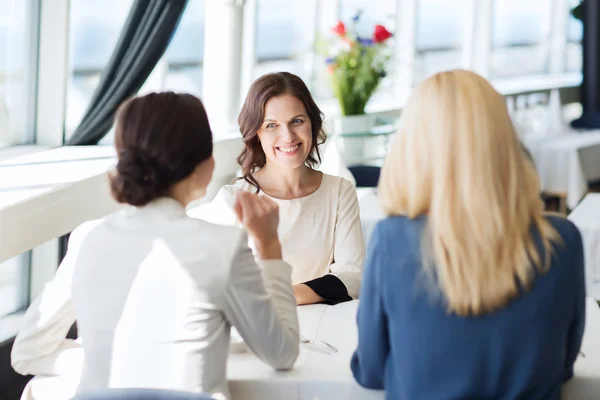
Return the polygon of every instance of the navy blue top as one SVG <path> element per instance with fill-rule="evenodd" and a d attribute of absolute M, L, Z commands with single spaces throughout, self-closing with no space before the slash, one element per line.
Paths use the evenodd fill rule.
<path fill-rule="evenodd" d="M 359 343 L 351 362 L 354 377 L 361 386 L 373 389 L 385 389 L 387 399 L 402 400 L 435 399 L 560 399 L 560 385 L 572 377 L 573 365 L 579 353 L 585 322 L 585 293 L 582 239 L 578 230 L 570 221 L 557 217 L 547 217 L 564 241 L 564 246 L 556 245 L 550 269 L 544 276 L 536 275 L 531 290 L 521 295 L 502 310 L 480 317 L 461 317 L 448 312 L 442 296 L 431 295 L 431 285 L 427 286 L 420 260 L 420 244 L 427 217 L 411 220 L 405 217 L 389 217 L 378 224 L 369 243 L 358 312 Z"/>

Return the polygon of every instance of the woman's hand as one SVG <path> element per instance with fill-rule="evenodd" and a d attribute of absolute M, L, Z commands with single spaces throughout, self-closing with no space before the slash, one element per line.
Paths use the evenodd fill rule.
<path fill-rule="evenodd" d="M 242 223 L 255 243 L 257 252 L 260 258 L 264 260 L 271 259 L 282 259 L 281 247 L 278 236 L 277 229 L 279 221 L 278 207 L 276 203 L 267 197 L 241 191 L 237 193 L 236 200 L 234 207 L 238 220 Z"/>
<path fill-rule="evenodd" d="M 313 291 L 310 287 L 305 284 L 297 284 L 293 286 L 294 293 L 297 305 L 305 305 L 319 303 L 324 301 L 325 299 L 320 296 Z"/>

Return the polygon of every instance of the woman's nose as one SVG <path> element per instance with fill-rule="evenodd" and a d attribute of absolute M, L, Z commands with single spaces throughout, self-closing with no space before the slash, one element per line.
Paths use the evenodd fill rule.
<path fill-rule="evenodd" d="M 284 125 L 281 130 L 280 133 L 281 138 L 289 142 L 290 142 L 293 140 L 294 136 L 294 134 L 292 130 L 289 126 L 285 125 Z"/>

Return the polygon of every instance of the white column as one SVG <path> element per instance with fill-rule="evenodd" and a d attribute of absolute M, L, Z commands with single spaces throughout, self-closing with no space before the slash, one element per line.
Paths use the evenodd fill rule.
<path fill-rule="evenodd" d="M 69 22 L 70 0 L 41 0 L 39 47 L 37 110 L 36 123 L 36 143 L 42 145 L 59 146 L 63 144 L 63 137 L 65 125 L 67 86 L 69 75 L 68 63 L 69 55 Z"/>
<path fill-rule="evenodd" d="M 256 62 L 256 46 L 258 15 L 258 0 L 247 0 L 244 7 L 243 26 L 242 57 L 242 74 L 240 98 L 241 103 L 244 99 L 253 81 L 253 73 Z"/>
<path fill-rule="evenodd" d="M 146 94 L 152 92 L 159 92 L 164 90 L 166 82 L 166 77 L 168 70 L 169 65 L 165 54 L 159 60 L 153 70 L 150 74 L 145 82 L 140 89 L 138 94 L 141 95 Z"/>
<path fill-rule="evenodd" d="M 416 54 L 416 43 L 417 5 L 417 0 L 397 0 L 396 11 L 396 31 L 394 41 L 394 65 L 391 71 L 396 75 L 395 78 L 396 93 L 403 93 L 411 88 L 414 83 L 414 74 Z"/>
<path fill-rule="evenodd" d="M 340 19 L 340 0 L 316 0 L 316 14 L 315 18 L 316 22 L 315 27 L 315 35 L 324 34 L 329 34 L 331 30 Z"/>
<path fill-rule="evenodd" d="M 239 112 L 242 70 L 242 55 L 244 8 L 245 0 L 212 0 L 205 2 L 205 41 L 203 79 L 203 99 L 215 136 L 221 135 L 237 126 L 236 118 Z"/>
<path fill-rule="evenodd" d="M 489 79 L 491 66 L 492 48 L 492 22 L 493 17 L 492 12 L 493 8 L 493 4 L 492 0 L 467 0 L 470 4 L 469 11 L 465 25 L 463 44 L 463 58 L 462 63 L 465 68 L 472 70 Z"/>
<path fill-rule="evenodd" d="M 549 73 L 564 73 L 566 68 L 566 61 L 568 34 L 568 23 L 570 11 L 568 2 L 564 0 L 552 0 L 550 16 L 549 56 Z"/>
<path fill-rule="evenodd" d="M 475 45 L 474 43 L 476 35 L 476 6 L 477 0 L 464 0 L 465 5 L 464 12 L 465 10 L 462 38 L 462 45 L 461 64 L 462 68 L 469 69 L 473 69 L 473 62 L 475 55 Z"/>

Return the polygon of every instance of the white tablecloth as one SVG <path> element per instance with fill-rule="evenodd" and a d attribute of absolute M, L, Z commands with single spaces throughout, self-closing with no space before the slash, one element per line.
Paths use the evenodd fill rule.
<path fill-rule="evenodd" d="M 582 235 L 585 257 L 586 277 L 588 293 L 600 301 L 600 291 L 597 289 L 600 284 L 600 193 L 589 193 L 583 200 L 573 211 L 568 217 L 578 228 Z"/>
<path fill-rule="evenodd" d="M 523 139 L 524 144 L 531 153 L 540 177 L 541 185 L 543 191 L 566 194 L 566 201 L 569 208 L 573 209 L 579 201 L 587 192 L 589 181 L 600 180 L 600 131 L 593 131 L 584 133 L 572 132 L 554 136 L 528 134 Z"/>
<path fill-rule="evenodd" d="M 355 320 L 358 300 L 333 306 L 315 305 L 298 308 L 302 335 L 312 339 L 321 339 L 333 345 L 340 351 L 336 354 L 330 355 L 303 349 L 293 371 L 284 372 L 274 372 L 250 354 L 240 355 L 232 355 L 229 362 L 228 377 L 234 400 L 283 399 L 314 400 L 383 399 L 383 392 L 363 389 L 354 382 L 349 366 L 350 358 L 357 344 L 357 331 Z M 575 377 L 567 384 L 563 386 L 563 399 L 568 400 L 597 400 L 600 396 L 600 310 L 594 299 L 586 299 L 587 312 L 587 322 L 581 351 L 586 357 L 579 357 L 575 365 Z"/>
<path fill-rule="evenodd" d="M 562 394 L 564 400 L 598 400 L 600 397 L 600 309 L 595 299 L 588 297 L 586 300 L 586 326 L 582 344 L 581 351 L 585 356 L 579 356 L 575 363 L 573 379 L 563 386 Z"/>
<path fill-rule="evenodd" d="M 301 334 L 310 340 L 319 339 L 331 344 L 338 349 L 337 353 L 329 354 L 318 349 L 310 351 L 306 346 L 302 346 L 300 355 L 293 370 L 278 372 L 260 361 L 250 353 L 232 354 L 229 360 L 227 373 L 233 400 L 265 400 L 274 399 L 307 400 L 355 400 L 384 399 L 383 392 L 363 389 L 354 381 L 350 367 L 350 359 L 357 343 L 356 313 L 358 300 L 333 306 L 319 305 L 303 306 L 298 308 Z M 325 349 L 325 345 L 319 347 Z"/>
<path fill-rule="evenodd" d="M 351 356 L 357 344 L 357 329 L 355 320 L 358 300 L 333 306 L 315 305 L 299 307 L 299 318 L 302 335 L 312 340 L 320 339 L 338 348 L 338 353 L 327 354 L 318 348 L 311 350 L 304 346 L 293 370 L 277 372 L 263 363 L 250 353 L 232 354 L 229 361 L 227 373 L 233 400 L 263 400 L 280 399 L 325 400 L 355 400 L 384 399 L 383 392 L 363 389 L 354 381 L 349 365 Z M 575 363 L 575 377 L 563 387 L 563 399 L 568 400 L 598 400 L 600 392 L 600 310 L 594 299 L 588 298 L 586 304 L 586 328 L 581 349 L 585 357 L 580 356 Z M 23 397 L 27 399 L 59 400 L 68 399 L 73 395 L 77 381 L 71 377 L 35 377 L 28 385 Z"/>

